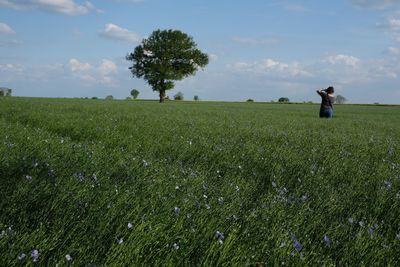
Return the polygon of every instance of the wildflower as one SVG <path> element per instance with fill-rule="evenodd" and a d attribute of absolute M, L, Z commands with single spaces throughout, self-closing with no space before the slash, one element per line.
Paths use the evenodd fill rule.
<path fill-rule="evenodd" d="M 220 244 L 222 244 L 224 239 L 225 238 L 223 233 L 219 231 L 216 231 L 215 236 Z"/>
<path fill-rule="evenodd" d="M 5 236 L 5 234 L 6 234 L 4 230 L 2 230 L 0 234 L 0 238 L 3 238 L 1 237 Z"/>
<path fill-rule="evenodd" d="M 240 190 L 240 189 L 237 185 L 235 188 L 238 193 Z"/>
<path fill-rule="evenodd" d="M 17 259 L 21 261 L 22 260 L 26 257 L 26 254 L 22 252 L 18 255 Z"/>
<path fill-rule="evenodd" d="M 361 227 L 364 227 L 364 222 L 362 221 L 360 221 L 359 224 Z"/>
<path fill-rule="evenodd" d="M 206 208 L 206 209 L 210 209 L 212 207 L 208 204 L 205 204 Z"/>
<path fill-rule="evenodd" d="M 124 242 L 123 239 L 124 238 L 119 238 L 121 239 L 117 239 L 117 243 L 120 244 L 122 244 Z"/>
<path fill-rule="evenodd" d="M 277 186 L 277 185 L 273 180 L 272 185 L 272 187 L 276 188 Z"/>
<path fill-rule="evenodd" d="M 26 179 L 29 181 L 31 181 L 32 180 L 32 176 L 26 175 Z"/>
<path fill-rule="evenodd" d="M 221 205 L 224 204 L 224 198 L 223 197 L 219 197 L 218 199 L 218 203 Z"/>
<path fill-rule="evenodd" d="M 350 217 L 348 220 L 349 223 L 352 224 L 354 223 L 354 219 Z"/>
<path fill-rule="evenodd" d="M 326 246 L 329 247 L 330 247 L 332 242 L 331 242 L 330 238 L 326 235 L 324 235 L 323 239 L 325 243 Z"/>
<path fill-rule="evenodd" d="M 373 227 L 369 227 L 368 231 L 371 236 L 375 235 L 374 234 L 374 228 Z"/>
<path fill-rule="evenodd" d="M 203 187 L 204 190 L 208 190 L 208 184 L 207 183 L 203 183 L 202 187 Z"/>
<path fill-rule="evenodd" d="M 178 207 L 174 207 L 174 211 L 176 215 L 179 215 L 180 211 L 180 208 Z"/>
<path fill-rule="evenodd" d="M 72 258 L 68 253 L 65 257 L 67 261 L 72 261 L 73 258 Z"/>
<path fill-rule="evenodd" d="M 396 239 L 400 241 L 400 232 L 396 234 Z"/>
<path fill-rule="evenodd" d="M 176 190 L 179 190 L 179 186 L 177 184 L 175 187 Z"/>
<path fill-rule="evenodd" d="M 81 182 L 83 182 L 85 179 L 84 175 L 81 173 L 74 173 L 74 176 Z"/>
<path fill-rule="evenodd" d="M 203 196 L 206 200 L 208 197 L 208 196 L 204 194 L 203 195 Z"/>
<path fill-rule="evenodd" d="M 299 252 L 303 249 L 302 245 L 296 240 L 294 242 L 294 248 Z"/>
<path fill-rule="evenodd" d="M 179 245 L 176 243 L 174 243 L 173 246 L 174 249 L 177 250 L 179 249 Z"/>
<path fill-rule="evenodd" d="M 129 228 L 127 229 L 132 229 L 133 227 L 132 223 L 129 222 L 127 226 Z"/>
<path fill-rule="evenodd" d="M 279 248 L 281 248 L 285 247 L 286 243 L 283 241 L 282 241 L 279 246 Z"/>
<path fill-rule="evenodd" d="M 33 261 L 33 262 L 37 262 L 39 257 L 39 253 L 37 249 L 35 249 L 31 251 L 31 257 Z"/>
<path fill-rule="evenodd" d="M 390 189 L 392 187 L 392 183 L 389 181 L 385 180 L 384 182 L 384 186 L 386 189 Z"/>

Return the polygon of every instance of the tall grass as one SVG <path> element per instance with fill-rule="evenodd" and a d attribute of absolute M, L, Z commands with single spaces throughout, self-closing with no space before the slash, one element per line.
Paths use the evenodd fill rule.
<path fill-rule="evenodd" d="M 305 265 L 366 265 L 399 265 L 400 234 L 400 106 L 337 106 L 334 120 L 318 119 L 318 105 L 278 105 L 254 103 L 177 102 L 118 101 L 16 98 L 0 99 L 0 266 L 39 265 L 115 266 L 182 265 L 224 266 L 239 265 Z"/>

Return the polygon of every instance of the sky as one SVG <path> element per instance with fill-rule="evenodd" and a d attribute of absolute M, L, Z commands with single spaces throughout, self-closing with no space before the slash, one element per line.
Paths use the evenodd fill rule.
<path fill-rule="evenodd" d="M 110 94 L 119 99 L 125 99 L 133 88 L 140 90 L 139 98 L 157 99 L 158 95 L 141 79 L 133 78 L 129 70 L 130 63 L 124 58 L 155 30 L 173 29 L 182 31 L 193 37 L 198 48 L 209 55 L 210 63 L 203 69 L 198 70 L 195 75 L 176 82 L 175 88 L 166 93 L 171 97 L 180 91 L 188 101 L 196 95 L 202 100 L 245 101 L 250 98 L 256 101 L 275 101 L 281 97 L 287 97 L 292 101 L 320 101 L 315 91 L 333 85 L 337 93 L 347 98 L 349 103 L 373 103 L 400 104 L 400 0 L 236 0 L 101 0 L 97 1 L 63 0 L 0 0 L 0 87 L 13 88 L 13 96 L 50 97 L 105 97 Z"/>

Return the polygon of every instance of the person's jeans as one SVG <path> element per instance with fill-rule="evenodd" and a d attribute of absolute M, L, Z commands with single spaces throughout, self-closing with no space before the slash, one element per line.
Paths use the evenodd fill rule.
<path fill-rule="evenodd" d="M 329 108 L 324 108 L 326 109 L 320 109 L 320 118 L 332 118 L 333 116 L 333 109 Z"/>

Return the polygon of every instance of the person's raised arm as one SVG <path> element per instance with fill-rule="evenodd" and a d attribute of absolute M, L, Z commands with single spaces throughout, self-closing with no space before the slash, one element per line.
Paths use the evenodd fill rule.
<path fill-rule="evenodd" d="M 317 94 L 319 94 L 321 96 L 325 95 L 324 94 L 323 89 L 319 90 L 316 90 Z"/>

